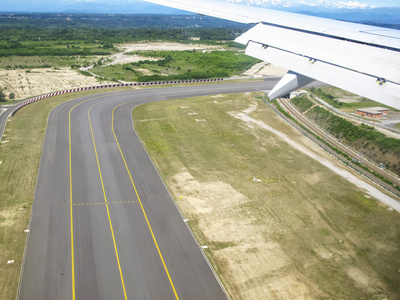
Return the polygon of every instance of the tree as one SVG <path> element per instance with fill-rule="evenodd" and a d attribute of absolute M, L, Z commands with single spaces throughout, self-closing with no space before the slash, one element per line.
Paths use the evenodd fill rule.
<path fill-rule="evenodd" d="M 9 96 L 9 97 L 10 100 L 14 100 L 15 98 L 15 94 L 14 93 L 10 93 Z"/>
<path fill-rule="evenodd" d="M 0 102 L 5 102 L 6 101 L 5 96 L 2 90 L 0 88 Z"/>

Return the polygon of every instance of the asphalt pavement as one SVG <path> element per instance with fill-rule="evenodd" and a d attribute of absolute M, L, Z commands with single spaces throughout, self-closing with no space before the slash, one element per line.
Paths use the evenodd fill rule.
<path fill-rule="evenodd" d="M 272 88 L 279 78 L 272 78 L 265 82 L 258 82 L 144 89 L 107 93 L 75 99 L 57 106 L 50 114 L 41 159 L 30 223 L 30 227 L 17 298 L 33 300 L 52 299 L 212 299 L 227 299 L 227 295 L 183 219 L 172 198 L 133 128 L 131 111 L 134 107 L 148 102 L 215 94 L 247 92 Z"/>
<path fill-rule="evenodd" d="M 19 103 L 16 104 L 12 105 L 11 105 L 7 108 L 8 109 L 1 114 L 0 115 L 0 141 L 5 131 L 7 120 L 8 122 L 8 118 L 11 114 L 13 110 Z"/>

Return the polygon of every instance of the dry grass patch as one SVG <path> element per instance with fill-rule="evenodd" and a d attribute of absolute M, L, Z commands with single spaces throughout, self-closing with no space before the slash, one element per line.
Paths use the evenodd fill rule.
<path fill-rule="evenodd" d="M 14 93 L 17 100 L 58 91 L 75 88 L 100 85 L 99 81 L 93 77 L 88 77 L 68 68 L 63 68 L 55 70 L 51 68 L 42 68 L 40 69 L 33 69 L 28 73 L 24 70 L 0 70 L 0 86 L 7 87 L 6 94 L 10 93 Z M 104 82 L 101 84 L 109 84 L 112 82 Z"/>
<path fill-rule="evenodd" d="M 192 49 L 200 50 L 204 49 L 211 50 L 226 50 L 220 46 L 200 44 L 186 44 L 174 42 L 150 42 L 142 43 L 138 43 L 130 44 L 125 44 L 117 45 L 121 50 L 125 52 L 140 51 L 177 51 L 194 50 Z"/>
<path fill-rule="evenodd" d="M 361 190 L 319 163 L 288 144 L 276 135 L 255 125 L 239 120 L 232 115 L 245 111 L 254 119 L 261 120 L 302 146 L 332 162 L 338 163 L 281 120 L 261 102 L 254 100 L 250 94 L 222 96 L 218 98 L 206 97 L 167 101 L 139 106 L 133 113 L 135 127 L 190 225 L 201 245 L 207 245 L 206 253 L 232 298 L 237 299 L 371 299 L 396 298 L 400 296 L 400 258 L 398 254 L 400 219 L 397 212 L 389 211 L 386 206 L 369 197 Z M 181 107 L 189 107 L 208 122 L 198 122 Z M 144 119 L 161 119 L 157 122 L 139 122 Z"/>

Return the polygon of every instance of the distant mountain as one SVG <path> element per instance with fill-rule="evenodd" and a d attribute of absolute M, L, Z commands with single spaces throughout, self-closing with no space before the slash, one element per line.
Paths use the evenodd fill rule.
<path fill-rule="evenodd" d="M 372 7 L 365 4 L 361 4 L 357 1 L 341 1 L 336 3 L 326 0 L 322 0 L 310 5 L 298 4 L 304 1 L 293 1 L 253 0 L 229 0 L 229 2 L 266 8 L 286 11 L 303 14 L 327 18 L 354 22 L 396 24 L 400 24 L 400 6 L 388 7 Z"/>
<path fill-rule="evenodd" d="M 33 2 L 27 3 L 22 6 L 17 4 L 13 1 L 10 1 L 1 5 L 0 10 L 2 12 L 39 12 L 44 13 L 48 12 L 53 13 L 103 13 L 126 14 L 166 14 L 170 15 L 177 14 L 189 14 L 191 13 L 176 9 L 152 4 L 145 2 L 133 2 L 129 3 L 125 2 L 114 2 L 109 4 L 92 2 L 77 2 L 73 4 L 62 1 L 55 1 L 50 5 L 45 5 Z"/>
<path fill-rule="evenodd" d="M 315 16 L 332 19 L 348 21 L 352 22 L 369 23 L 400 24 L 400 6 L 398 7 L 372 8 L 357 8 L 351 9 L 339 8 L 327 9 L 312 7 L 294 7 L 282 9 L 280 10 L 284 10 L 302 14 Z"/>
<path fill-rule="evenodd" d="M 400 6 L 374 8 L 367 5 L 361 4 L 357 1 L 341 1 L 337 3 L 330 2 L 329 0 L 319 0 L 312 5 L 299 5 L 304 1 L 298 0 L 294 1 L 276 0 L 229 0 L 230 2 L 235 3 L 260 6 L 261 7 L 299 13 L 309 15 L 354 22 L 371 23 L 400 24 Z M 118 14 L 163 14 L 172 15 L 176 14 L 183 15 L 187 15 L 192 13 L 184 11 L 140 1 L 134 1 L 130 2 L 122 1 L 111 1 L 106 4 L 92 1 L 79 1 L 73 3 L 65 1 L 54 1 L 51 5 L 47 5 L 33 1 L 25 3 L 21 5 L 22 0 L 16 0 L 12 1 L 7 1 L 1 5 L 0 12 L 19 12 L 23 13 L 30 12 L 73 13 L 95 13 Z"/>

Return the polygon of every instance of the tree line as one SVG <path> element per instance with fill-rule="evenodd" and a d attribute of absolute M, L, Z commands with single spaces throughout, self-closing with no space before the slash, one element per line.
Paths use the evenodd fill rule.
<path fill-rule="evenodd" d="M 114 44 L 139 41 L 173 41 L 187 43 L 193 43 L 192 37 L 199 37 L 201 43 L 212 44 L 218 41 L 231 41 L 243 31 L 239 29 L 222 28 L 200 29 L 125 29 L 91 28 L 51 29 L 36 29 L 38 30 L 13 28 L 0 30 L 0 56 L 40 56 L 47 55 L 51 56 L 94 55 L 110 55 L 114 48 Z"/>
<path fill-rule="evenodd" d="M 116 29 L 139 28 L 151 29 L 196 28 L 250 28 L 250 25 L 220 19 L 207 16 L 193 15 L 169 15 L 133 14 L 107 14 L 85 13 L 20 13 L 16 14 L 4 13 L 0 13 L 0 28 L 15 28 L 32 29 L 49 28 L 53 29 L 68 28 L 109 28 Z"/>
<path fill-rule="evenodd" d="M 398 139 L 388 137 L 382 133 L 374 129 L 374 127 L 363 124 L 359 126 L 355 125 L 349 121 L 332 113 L 321 107 L 316 106 L 307 113 L 308 117 L 316 122 L 316 123 L 338 139 L 344 139 L 347 144 L 359 151 L 364 151 L 369 157 L 374 156 L 374 161 L 384 162 L 386 167 L 390 168 L 394 172 L 400 175 L 400 140 Z"/>

